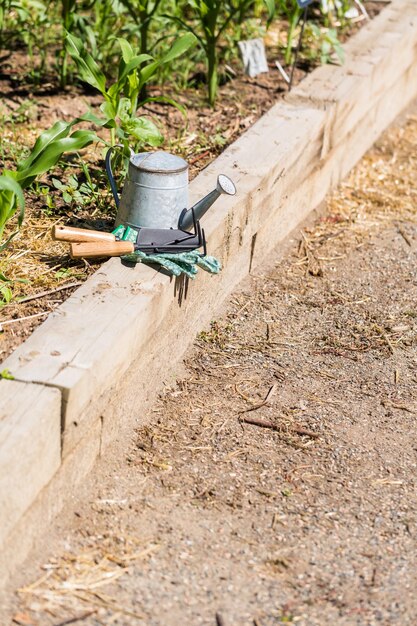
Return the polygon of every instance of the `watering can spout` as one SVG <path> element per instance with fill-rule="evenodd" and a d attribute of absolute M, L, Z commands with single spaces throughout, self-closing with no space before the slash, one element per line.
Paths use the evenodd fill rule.
<path fill-rule="evenodd" d="M 192 227 L 194 220 L 200 220 L 201 218 L 219 197 L 221 194 L 232 195 L 232 196 L 236 194 L 236 188 L 232 180 L 225 175 L 221 174 L 218 176 L 216 188 L 196 203 L 190 210 L 184 209 L 179 217 L 178 228 L 186 231 Z"/>

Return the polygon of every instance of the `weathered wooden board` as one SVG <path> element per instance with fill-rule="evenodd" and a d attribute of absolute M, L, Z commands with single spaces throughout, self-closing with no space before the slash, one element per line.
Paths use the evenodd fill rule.
<path fill-rule="evenodd" d="M 60 466 L 61 458 L 61 395 L 59 390 L 38 385 L 22 383 L 3 379 L 0 383 L 0 553 L 7 537 L 21 516 L 31 505 L 41 490 L 51 479 Z"/>

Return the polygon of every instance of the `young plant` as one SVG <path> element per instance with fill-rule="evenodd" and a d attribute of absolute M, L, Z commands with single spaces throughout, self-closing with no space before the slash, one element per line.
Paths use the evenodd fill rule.
<path fill-rule="evenodd" d="M 158 60 L 153 59 L 149 54 L 141 54 L 131 46 L 127 40 L 121 38 L 117 40 L 121 50 L 121 57 L 116 81 L 108 86 L 108 81 L 97 63 L 84 47 L 79 39 L 67 33 L 67 49 L 77 66 L 81 80 L 89 84 L 102 94 L 104 101 L 99 108 L 105 117 L 98 117 L 89 112 L 81 118 L 101 126 L 110 129 L 110 141 L 108 145 L 113 146 L 117 143 L 122 143 L 128 152 L 129 141 L 133 139 L 134 147 L 146 145 L 158 146 L 162 143 L 163 139 L 159 131 L 153 122 L 144 116 L 137 116 L 138 107 L 149 101 L 159 100 L 175 104 L 167 97 L 150 98 L 140 102 L 139 98 L 142 88 L 154 75 L 160 66 L 170 63 L 196 43 L 196 38 L 189 33 L 177 39 L 168 52 Z"/>
<path fill-rule="evenodd" d="M 32 79 L 33 82 L 39 82 L 39 79 L 45 69 L 47 58 L 47 51 L 50 40 L 51 29 L 49 28 L 51 23 L 51 17 L 47 9 L 46 3 L 39 0 L 0 0 L 0 19 L 4 24 L 4 30 L 7 31 L 7 46 L 9 49 L 13 42 L 26 45 L 30 62 L 27 65 L 26 76 Z"/>
<path fill-rule="evenodd" d="M 284 60 L 287 65 L 291 64 L 293 57 L 293 51 L 295 40 L 296 30 L 302 14 L 302 10 L 299 6 L 296 0 L 280 0 L 279 6 L 280 14 L 284 16 L 288 21 L 288 25 L 287 38 L 284 55 Z"/>
<path fill-rule="evenodd" d="M 85 182 L 80 182 L 80 181 L 76 174 L 72 174 L 68 177 L 68 181 L 65 183 L 55 178 L 52 179 L 53 186 L 62 192 L 62 196 L 64 201 L 69 204 L 73 204 L 81 206 L 85 206 L 91 204 L 92 200 L 99 196 L 98 189 L 89 176 Z"/>
<path fill-rule="evenodd" d="M 12 302 L 13 298 L 13 288 L 16 283 L 27 283 L 28 281 L 24 279 L 8 279 L 4 274 L 0 272 L 0 309 L 4 306 Z M 2 377 L 2 373 L 0 373 L 0 378 Z"/>
<path fill-rule="evenodd" d="M 343 48 L 338 38 L 337 30 L 333 28 L 321 28 L 317 25 L 312 23 L 310 27 L 311 32 L 319 51 L 320 61 L 323 64 L 331 62 L 333 53 L 335 53 L 340 63 L 343 64 L 345 57 Z"/>
<path fill-rule="evenodd" d="M 152 21 L 155 17 L 161 4 L 162 0 L 120 0 L 121 4 L 126 8 L 130 16 L 139 28 L 140 38 L 139 50 L 141 54 L 145 54 L 149 53 L 149 32 Z"/>
<path fill-rule="evenodd" d="M 257 0 L 191 0 L 186 4 L 192 8 L 195 18 L 193 26 L 180 17 L 173 18 L 185 29 L 193 33 L 196 37 L 205 54 L 207 69 L 208 95 L 209 105 L 214 106 L 217 94 L 219 79 L 218 75 L 219 57 L 219 43 L 226 30 L 235 20 L 241 23 Z M 271 0 L 264 0 L 271 18 L 275 9 L 275 2 Z"/>
<path fill-rule="evenodd" d="M 139 50 L 140 54 L 148 54 L 150 50 L 149 45 L 149 34 L 151 24 L 161 4 L 162 0 L 120 0 L 121 4 L 125 6 L 129 14 L 138 27 L 140 35 Z M 146 96 L 146 82 L 141 89 L 140 95 L 143 100 Z"/>
<path fill-rule="evenodd" d="M 67 85 L 67 59 L 66 44 L 66 33 L 72 31 L 76 9 L 77 0 L 61 0 L 61 10 L 62 30 L 63 34 L 62 41 L 62 48 L 60 54 L 60 85 L 62 89 Z"/>
<path fill-rule="evenodd" d="M 6 247 L 19 230 L 24 218 L 24 199 L 23 190 L 28 187 L 40 176 L 54 167 L 64 153 L 77 151 L 97 140 L 96 134 L 88 130 L 78 130 L 71 132 L 75 122 L 58 121 L 49 129 L 45 131 L 38 137 L 32 150 L 26 158 L 18 163 L 15 170 L 4 170 L 0 178 L 0 253 Z M 17 223 L 18 228 L 1 244 L 7 222 L 19 211 Z"/>
<path fill-rule="evenodd" d="M 132 32 L 136 24 L 132 24 L 131 20 L 127 21 L 127 12 L 119 0 L 97 0 L 90 3 L 88 12 L 77 12 L 73 14 L 73 21 L 70 32 L 79 37 L 89 49 L 92 56 L 107 71 L 113 69 L 114 64 L 113 62 L 116 39 L 113 33 L 129 32 L 129 36 L 136 37 L 136 33 Z"/>

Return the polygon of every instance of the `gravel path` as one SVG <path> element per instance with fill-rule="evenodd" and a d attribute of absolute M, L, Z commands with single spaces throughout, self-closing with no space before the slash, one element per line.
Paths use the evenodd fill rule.
<path fill-rule="evenodd" d="M 119 461 L 102 460 L 87 496 L 62 518 L 49 547 L 52 557 L 39 574 L 29 565 L 26 590 L 14 596 L 14 623 L 37 626 L 65 624 L 175 626 L 268 626 L 293 623 L 303 626 L 415 625 L 417 617 L 416 469 L 417 363 L 417 117 L 415 112 L 388 131 L 329 202 L 327 214 L 300 234 L 287 255 L 266 275 L 252 276 L 230 302 L 225 315 L 201 333 L 187 359 L 183 375 L 164 391 L 153 410 L 152 424 L 138 431 L 131 449 Z"/>

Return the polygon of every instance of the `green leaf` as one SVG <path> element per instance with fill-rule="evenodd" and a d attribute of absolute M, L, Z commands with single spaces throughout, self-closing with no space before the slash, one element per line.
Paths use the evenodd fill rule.
<path fill-rule="evenodd" d="M 167 54 L 160 59 L 148 65 L 140 71 L 140 82 L 142 86 L 150 79 L 160 66 L 170 62 L 182 54 L 192 46 L 197 43 L 197 39 L 195 35 L 191 33 L 187 33 L 178 39 L 177 39 Z"/>
<path fill-rule="evenodd" d="M 148 54 L 142 54 L 132 58 L 126 65 L 122 64 L 122 65 L 119 69 L 118 83 L 121 83 L 131 73 L 142 65 L 147 61 L 152 61 L 153 57 Z"/>
<path fill-rule="evenodd" d="M 7 368 L 5 369 L 3 369 L 0 373 L 0 379 L 13 380 L 16 378 L 11 374 L 9 369 Z"/>
<path fill-rule="evenodd" d="M 114 128 L 115 124 L 113 116 L 100 117 L 96 115 L 91 111 L 89 111 L 77 119 L 77 121 L 82 122 L 90 122 L 96 126 L 101 126 L 105 128 Z M 110 102 L 104 102 L 100 107 L 104 114 L 105 112 L 103 108 L 105 104 L 111 106 Z M 100 137 L 97 137 L 97 140 L 100 140 Z"/>
<path fill-rule="evenodd" d="M 42 151 L 46 150 L 50 144 L 59 139 L 68 135 L 73 124 L 62 121 L 57 121 L 52 127 L 46 130 L 38 137 L 30 154 L 26 159 L 18 164 L 18 171 L 28 169 Z"/>
<path fill-rule="evenodd" d="M 76 63 L 79 70 L 81 79 L 94 87 L 104 95 L 106 88 L 106 78 L 93 58 L 84 47 L 82 41 L 68 32 L 65 39 L 66 41 L 66 50 Z"/>
<path fill-rule="evenodd" d="M 175 41 L 173 45 L 166 55 L 162 57 L 160 61 L 161 65 L 167 63 L 182 55 L 184 52 L 197 43 L 197 39 L 195 35 L 191 33 L 186 33 Z"/>
<path fill-rule="evenodd" d="M 118 42 L 122 52 L 122 57 L 125 64 L 129 63 L 129 61 L 133 58 L 134 54 L 134 52 L 130 44 L 126 39 L 122 38 L 117 38 L 117 42 Z"/>
<path fill-rule="evenodd" d="M 136 118 L 133 118 L 122 124 L 122 128 L 127 134 L 132 136 L 143 144 L 150 145 L 154 147 L 160 146 L 163 141 L 163 137 L 153 122 L 145 117 L 140 117 Z"/>
<path fill-rule="evenodd" d="M 83 130 L 76 130 L 70 137 L 66 137 L 56 140 L 49 144 L 47 149 L 43 150 L 29 168 L 22 171 L 18 171 L 17 176 L 17 180 L 25 187 L 32 182 L 37 176 L 46 172 L 52 168 L 57 162 L 63 153 L 77 151 L 85 147 L 95 141 L 97 137 L 93 131 Z"/>
<path fill-rule="evenodd" d="M 59 190 L 61 190 L 65 189 L 65 185 L 62 182 L 55 178 L 52 178 L 52 183 L 55 188 Z"/>
<path fill-rule="evenodd" d="M 274 17 L 275 13 L 275 0 L 264 0 L 265 4 L 267 8 L 268 14 L 268 24 L 271 22 Z"/>
<path fill-rule="evenodd" d="M 131 104 L 131 102 L 129 98 L 121 98 L 118 109 L 117 114 L 122 123 L 126 123 L 130 120 L 132 119 Z"/>
<path fill-rule="evenodd" d="M 7 285 L 3 285 L 1 286 L 0 287 L 0 297 L 2 298 L 3 302 L 7 304 L 8 303 L 12 300 L 13 294 L 11 289 Z"/>
<path fill-rule="evenodd" d="M 24 207 L 25 202 L 22 188 L 20 184 L 12 177 L 11 177 L 6 174 L 0 175 L 0 190 L 10 191 L 15 196 L 20 207 Z"/>
<path fill-rule="evenodd" d="M 24 218 L 25 204 L 23 192 L 21 185 L 15 180 L 16 172 L 10 172 L 6 170 L 4 174 L 0 176 L 0 241 L 5 226 L 7 222 L 15 213 L 18 205 L 20 209 L 18 217 L 18 228 L 7 239 L 7 240 L 0 244 L 0 253 L 7 247 L 10 242 L 18 233 Z"/>
<path fill-rule="evenodd" d="M 114 128 L 116 124 L 115 120 L 117 113 L 115 108 L 112 103 L 107 101 L 108 102 L 103 102 L 100 106 L 100 110 L 105 114 L 106 120 L 104 127 L 109 128 Z"/>

